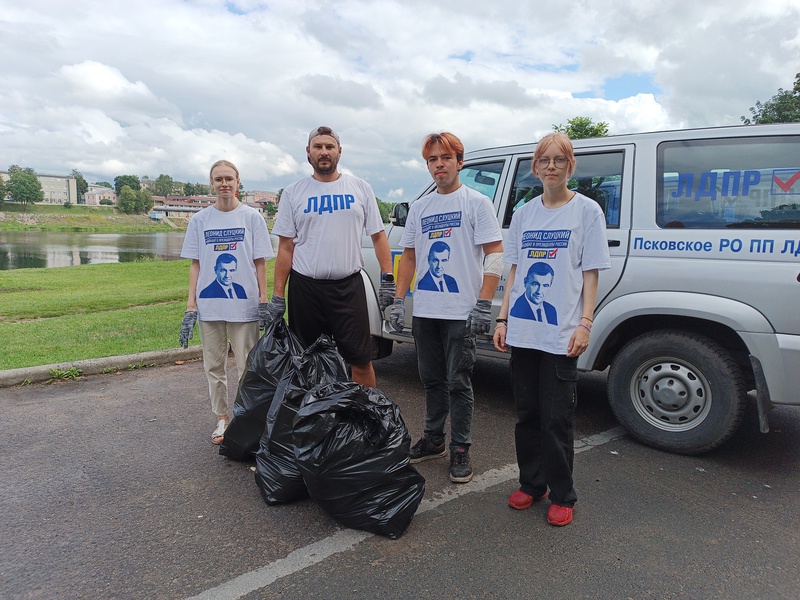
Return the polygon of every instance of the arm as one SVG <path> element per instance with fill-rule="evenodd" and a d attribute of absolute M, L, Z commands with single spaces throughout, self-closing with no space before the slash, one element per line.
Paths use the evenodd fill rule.
<path fill-rule="evenodd" d="M 396 285 L 396 298 L 405 298 L 410 286 L 413 276 L 416 264 L 415 249 L 410 247 L 404 249 L 398 264 L 398 273 Z"/>
<path fill-rule="evenodd" d="M 582 292 L 583 300 L 583 306 L 581 324 L 577 327 L 571 336 L 567 351 L 567 357 L 577 357 L 585 351 L 589 342 L 591 323 L 593 316 L 598 290 L 598 269 L 583 271 L 583 288 Z M 583 318 L 583 316 L 588 317 L 588 320 Z"/>
<path fill-rule="evenodd" d="M 200 272 L 200 263 L 198 259 L 193 259 L 190 266 L 189 276 L 190 274 L 189 284 L 187 306 L 187 311 L 196 311 L 197 284 Z"/>
<path fill-rule="evenodd" d="M 370 236 L 372 240 L 376 257 L 379 263 L 381 271 L 381 274 L 392 272 L 391 250 L 385 230 L 382 230 Z"/>
<path fill-rule="evenodd" d="M 253 261 L 255 267 L 258 285 L 259 295 L 259 302 L 262 303 L 267 302 L 267 289 L 266 266 L 266 262 L 265 258 L 258 258 Z"/>
<path fill-rule="evenodd" d="M 292 265 L 294 248 L 294 243 L 292 238 L 280 236 L 278 252 L 274 268 L 273 296 L 274 295 L 285 299 L 285 293 L 286 285 Z"/>
<path fill-rule="evenodd" d="M 500 319 L 507 319 L 510 311 L 510 292 L 513 286 L 517 265 L 512 264 L 507 280 L 502 303 L 498 317 Z M 496 327 L 493 339 L 494 345 L 497 350 L 503 352 L 507 352 L 508 348 L 506 344 L 507 325 L 498 323 Z"/>
<path fill-rule="evenodd" d="M 494 296 L 501 277 L 491 274 L 484 273 L 483 282 L 479 294 L 479 299 L 487 299 L 491 300 Z M 483 244 L 482 248 L 485 255 L 503 252 L 503 246 L 502 241 Z"/>

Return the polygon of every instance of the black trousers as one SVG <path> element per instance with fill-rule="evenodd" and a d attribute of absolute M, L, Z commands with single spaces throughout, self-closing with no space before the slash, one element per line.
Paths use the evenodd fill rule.
<path fill-rule="evenodd" d="M 550 491 L 549 497 L 554 504 L 571 507 L 577 500 L 572 478 L 574 453 L 573 417 L 576 406 L 577 370 L 577 359 L 536 350 L 514 347 L 511 356 L 511 381 L 517 414 L 517 422 L 515 428 L 515 446 L 520 475 L 521 490 L 535 498 L 542 496 L 549 487 Z"/>

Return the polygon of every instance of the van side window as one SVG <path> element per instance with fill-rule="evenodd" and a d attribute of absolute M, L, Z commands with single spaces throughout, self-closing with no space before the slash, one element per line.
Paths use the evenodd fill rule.
<path fill-rule="evenodd" d="M 504 161 L 498 161 L 489 163 L 473 164 L 463 167 L 459 174 L 459 178 L 461 183 L 485 195 L 494 203 L 496 192 L 499 186 L 500 180 L 504 165 Z"/>
<path fill-rule="evenodd" d="M 623 151 L 612 151 L 584 154 L 576 153 L 577 169 L 568 183 L 569 188 L 595 200 L 602 207 L 608 228 L 618 228 L 620 220 L 620 196 L 624 155 Z M 543 188 L 540 180 L 532 175 L 530 157 L 518 161 L 510 198 L 503 222 L 503 227 L 509 227 L 514 212 L 530 200 L 542 194 Z"/>
<path fill-rule="evenodd" d="M 800 229 L 800 141 L 796 136 L 662 142 L 657 151 L 656 219 L 659 227 L 708 228 L 783 228 Z"/>

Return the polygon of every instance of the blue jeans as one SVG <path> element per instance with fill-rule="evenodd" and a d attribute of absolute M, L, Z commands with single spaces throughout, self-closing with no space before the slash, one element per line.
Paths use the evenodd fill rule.
<path fill-rule="evenodd" d="M 451 430 L 450 450 L 456 447 L 469 447 L 471 443 L 471 429 L 474 401 L 471 379 L 475 358 L 475 337 L 467 327 L 465 320 L 461 321 L 413 317 L 412 330 L 416 345 L 419 375 L 424 387 L 426 406 L 425 433 L 433 444 L 439 445 L 445 441 L 444 427 L 449 411 Z"/>

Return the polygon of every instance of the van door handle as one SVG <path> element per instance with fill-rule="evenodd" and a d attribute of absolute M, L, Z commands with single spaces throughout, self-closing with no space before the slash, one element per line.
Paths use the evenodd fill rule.
<path fill-rule="evenodd" d="M 608 240 L 608 246 L 611 247 L 616 247 L 620 246 L 621 242 L 618 240 Z"/>

